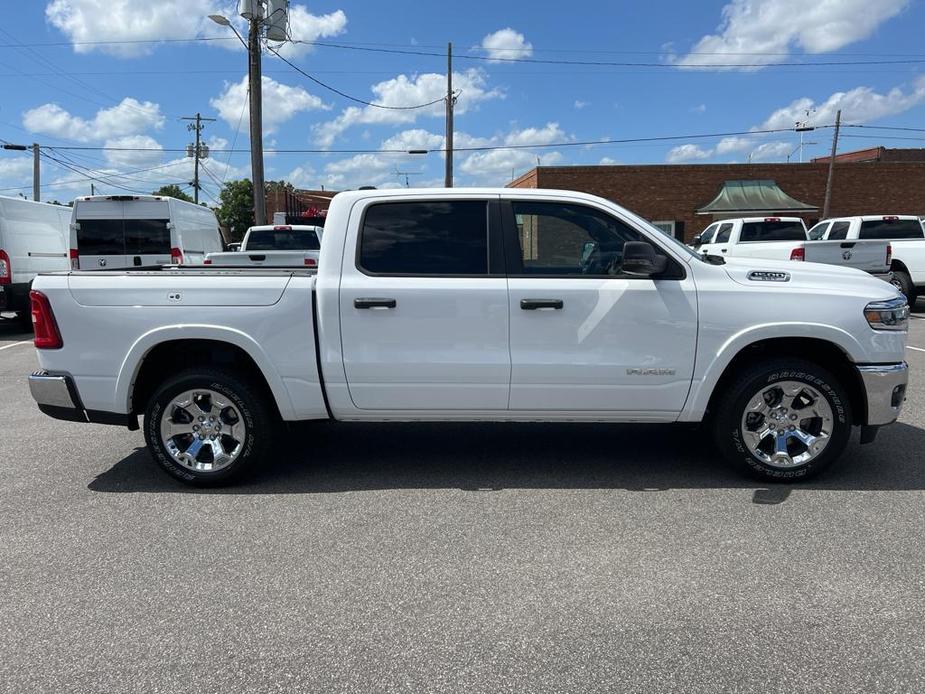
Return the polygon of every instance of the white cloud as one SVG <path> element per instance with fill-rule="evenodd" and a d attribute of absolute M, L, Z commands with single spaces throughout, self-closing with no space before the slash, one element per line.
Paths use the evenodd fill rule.
<path fill-rule="evenodd" d="M 372 85 L 372 102 L 386 106 L 398 107 L 436 102 L 425 108 L 410 110 L 383 109 L 369 106 L 361 107 L 352 106 L 345 109 L 336 119 L 312 127 L 316 142 L 323 147 L 330 147 L 339 135 L 356 124 L 413 123 L 420 116 L 443 117 L 445 110 L 443 99 L 446 89 L 446 78 L 445 74 L 427 73 L 409 77 L 403 74 L 391 79 Z M 454 88 L 460 92 L 454 111 L 456 115 L 462 115 L 482 101 L 504 97 L 500 90 L 486 88 L 486 74 L 476 68 L 460 73 L 453 72 Z"/>
<path fill-rule="evenodd" d="M 110 138 L 142 133 L 147 130 L 161 128 L 165 121 L 158 104 L 149 101 L 141 102 L 127 96 L 118 105 L 98 111 L 90 121 L 74 115 L 54 103 L 48 103 L 27 111 L 23 115 L 23 126 L 31 132 L 44 134 L 62 139 L 81 141 L 98 141 Z"/>
<path fill-rule="evenodd" d="M 619 165 L 620 163 L 619 161 L 610 157 L 605 156 L 599 161 L 599 165 Z"/>
<path fill-rule="evenodd" d="M 739 152 L 747 151 L 754 147 L 755 143 L 754 139 L 745 137 L 735 136 L 722 138 L 716 146 L 715 151 L 717 154 L 722 155 Z"/>
<path fill-rule="evenodd" d="M 754 148 L 750 153 L 750 159 L 755 162 L 764 161 L 785 160 L 794 147 L 790 143 L 784 142 L 765 142 Z"/>
<path fill-rule="evenodd" d="M 531 127 L 513 130 L 509 132 L 469 146 L 494 146 L 513 145 L 525 148 L 513 149 L 495 149 L 474 152 L 463 157 L 459 167 L 461 172 L 470 176 L 475 184 L 500 185 L 526 170 L 538 165 L 550 166 L 560 163 L 564 157 L 559 151 L 549 151 L 541 148 L 533 149 L 525 147 L 531 145 L 545 145 L 568 141 L 574 139 L 563 131 L 557 123 L 551 122 L 542 127 Z"/>
<path fill-rule="evenodd" d="M 263 109 L 263 128 L 264 134 L 272 133 L 281 124 L 289 120 L 300 112 L 328 108 L 320 98 L 311 94 L 301 87 L 294 87 L 282 84 L 264 75 L 262 79 Z M 245 75 L 240 82 L 226 83 L 224 90 L 220 95 L 211 99 L 210 103 L 220 116 L 224 120 L 233 128 L 237 128 L 239 122 L 246 122 L 249 118 L 248 89 L 248 79 Z"/>
<path fill-rule="evenodd" d="M 124 169 L 152 166 L 161 161 L 163 153 L 161 144 L 152 137 L 145 135 L 132 135 L 123 137 L 106 140 L 104 146 L 108 148 L 104 153 L 107 160 L 112 166 Z"/>
<path fill-rule="evenodd" d="M 588 106 L 590 102 L 579 100 L 575 100 L 573 105 L 576 110 L 581 110 Z"/>
<path fill-rule="evenodd" d="M 524 58 L 530 57 L 533 52 L 533 45 L 526 40 L 523 34 L 509 27 L 486 35 L 481 42 L 481 47 L 493 61 Z"/>
<path fill-rule="evenodd" d="M 842 113 L 842 121 L 850 123 L 863 123 L 887 116 L 899 114 L 925 101 L 925 76 L 920 76 L 911 89 L 905 92 L 897 86 L 884 94 L 877 93 L 870 87 L 858 87 L 846 92 L 835 92 L 823 102 L 818 104 L 808 97 L 798 99 L 771 114 L 758 128 L 764 129 L 785 128 L 793 128 L 796 121 L 805 119 L 806 109 L 815 109 L 812 120 L 817 124 L 824 125 L 834 123 L 836 112 L 840 109 Z"/>
<path fill-rule="evenodd" d="M 831 52 L 868 37 L 884 22 L 897 15 L 909 5 L 909 0 L 833 0 L 811 3 L 800 0 L 732 0 L 722 8 L 722 20 L 715 34 L 703 36 L 688 54 L 677 60 L 677 64 L 685 66 L 746 63 L 760 65 L 781 61 L 794 46 L 812 54 Z"/>
<path fill-rule="evenodd" d="M 666 158 L 667 162 L 672 164 L 707 159 L 712 155 L 712 150 L 707 150 L 696 144 L 684 144 L 675 147 L 670 150 Z"/>
<path fill-rule="evenodd" d="M 706 112 L 707 108 L 706 104 L 702 103 L 691 108 L 690 111 L 696 113 L 701 114 Z"/>
<path fill-rule="evenodd" d="M 211 14 L 224 15 L 233 21 L 240 32 L 245 27 L 232 0 L 158 0 L 154 2 L 142 2 L 138 0 L 52 0 L 46 7 L 46 20 L 74 42 L 74 50 L 79 53 L 98 51 L 125 58 L 151 54 L 157 43 L 119 43 L 89 44 L 80 42 L 109 41 L 155 41 L 167 39 L 192 39 L 197 37 L 226 38 L 230 40 L 211 43 L 234 50 L 242 50 L 240 44 L 230 33 L 229 28 L 218 26 L 207 18 Z M 325 15 L 312 15 L 303 5 L 293 4 L 290 8 L 290 33 L 294 39 L 311 41 L 344 33 L 347 22 L 346 15 L 340 9 Z M 311 46 L 304 44 L 288 44 L 280 51 L 294 57 L 311 51 Z"/>

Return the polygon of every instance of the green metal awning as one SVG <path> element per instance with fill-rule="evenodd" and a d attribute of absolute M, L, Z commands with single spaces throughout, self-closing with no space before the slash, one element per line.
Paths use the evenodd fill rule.
<path fill-rule="evenodd" d="M 727 214 L 767 212 L 790 213 L 817 212 L 818 207 L 804 203 L 786 194 L 774 180 L 733 180 L 726 181 L 720 191 L 711 202 L 697 210 L 697 214 Z"/>

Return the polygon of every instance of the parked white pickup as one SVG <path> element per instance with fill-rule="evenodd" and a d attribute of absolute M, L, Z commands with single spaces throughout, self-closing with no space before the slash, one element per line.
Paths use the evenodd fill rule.
<path fill-rule="evenodd" d="M 234 251 L 210 253 L 205 260 L 205 264 L 228 266 L 289 267 L 305 266 L 317 267 L 323 227 L 309 225 L 261 225 L 248 228 L 239 250 Z"/>
<path fill-rule="evenodd" d="M 851 267 L 876 275 L 882 279 L 889 280 L 890 262 L 890 244 L 886 241 L 857 241 L 807 244 L 808 236 L 803 220 L 796 217 L 756 217 L 723 220 L 710 225 L 699 237 L 695 237 L 694 246 L 701 254 L 801 261 Z"/>
<path fill-rule="evenodd" d="M 892 246 L 891 281 L 907 298 L 910 305 L 914 305 L 918 294 L 925 289 L 925 232 L 921 221 L 916 215 L 866 215 L 822 220 L 809 231 L 810 240 L 848 241 L 876 239 L 888 241 Z"/>
<path fill-rule="evenodd" d="M 193 484 L 217 484 L 244 472 L 281 444 L 274 434 L 278 420 L 497 420 L 643 422 L 708 422 L 717 446 L 732 463 L 766 479 L 795 480 L 818 472 L 842 453 L 853 425 L 861 425 L 864 443 L 900 414 L 908 375 L 904 357 L 908 306 L 893 286 L 852 269 L 744 258 L 706 258 L 669 238 L 641 218 L 608 201 L 577 192 L 509 189 L 403 190 L 342 192 L 331 202 L 318 271 L 210 266 L 49 274 L 36 278 L 33 304 L 40 371 L 30 377 L 31 390 L 42 411 L 57 418 L 135 426 L 144 415 L 144 435 L 154 458 L 168 473 Z"/>

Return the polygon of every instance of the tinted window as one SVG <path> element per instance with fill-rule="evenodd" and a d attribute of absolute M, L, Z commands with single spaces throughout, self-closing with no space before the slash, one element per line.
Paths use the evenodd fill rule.
<path fill-rule="evenodd" d="M 121 219 L 80 219 L 77 234 L 78 251 L 82 255 L 124 255 L 123 223 Z"/>
<path fill-rule="evenodd" d="M 701 234 L 701 244 L 708 244 L 712 242 L 712 237 L 714 236 L 718 226 L 714 224 L 707 227 Z"/>
<path fill-rule="evenodd" d="M 803 240 L 807 239 L 805 228 L 800 222 L 778 221 L 764 221 L 760 222 L 748 222 L 743 224 L 739 242 L 788 241 Z"/>
<path fill-rule="evenodd" d="M 829 222 L 823 222 L 816 225 L 809 230 L 808 235 L 809 240 L 818 240 L 822 239 L 825 233 L 829 226 Z"/>
<path fill-rule="evenodd" d="M 828 240 L 842 240 L 846 239 L 850 226 L 850 222 L 834 222 L 828 236 Z"/>
<path fill-rule="evenodd" d="M 156 254 L 165 255 L 170 254 L 170 232 L 168 226 L 168 220 L 164 219 L 157 220 L 125 219 L 124 224 L 125 254 L 130 255 Z M 192 250 L 204 250 L 200 248 Z"/>
<path fill-rule="evenodd" d="M 725 223 L 720 226 L 717 234 L 714 243 L 728 243 L 730 238 L 731 231 L 733 227 L 733 223 Z"/>
<path fill-rule="evenodd" d="M 320 244 L 316 232 L 309 230 L 255 230 L 250 232 L 247 244 L 247 250 L 320 250 Z"/>
<path fill-rule="evenodd" d="M 622 267 L 623 247 L 626 241 L 648 240 L 616 218 L 589 207 L 556 203 L 514 201 L 512 205 L 517 226 L 522 262 L 522 273 L 528 275 L 573 275 L 604 276 L 619 275 Z"/>
<path fill-rule="evenodd" d="M 925 236 L 921 223 L 914 219 L 904 219 L 902 220 L 884 220 L 862 221 L 859 235 L 859 239 L 874 239 L 889 240 L 919 238 Z"/>
<path fill-rule="evenodd" d="M 444 275 L 475 275 L 488 273 L 488 242 L 487 203 L 483 201 L 457 201 L 421 202 L 375 204 L 367 210 L 361 234 L 359 253 L 360 267 L 368 272 L 384 274 Z"/>

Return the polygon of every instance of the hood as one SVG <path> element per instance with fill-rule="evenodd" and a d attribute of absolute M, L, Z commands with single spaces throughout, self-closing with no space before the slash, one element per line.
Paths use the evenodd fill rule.
<path fill-rule="evenodd" d="M 730 278 L 738 284 L 751 287 L 774 286 L 778 287 L 857 295 L 869 297 L 873 300 L 894 298 L 902 295 L 890 283 L 857 269 L 827 264 L 729 257 L 725 259 L 726 263 L 723 267 Z M 788 281 L 774 281 L 750 279 L 749 275 L 754 271 L 780 273 L 787 273 L 789 277 Z"/>

